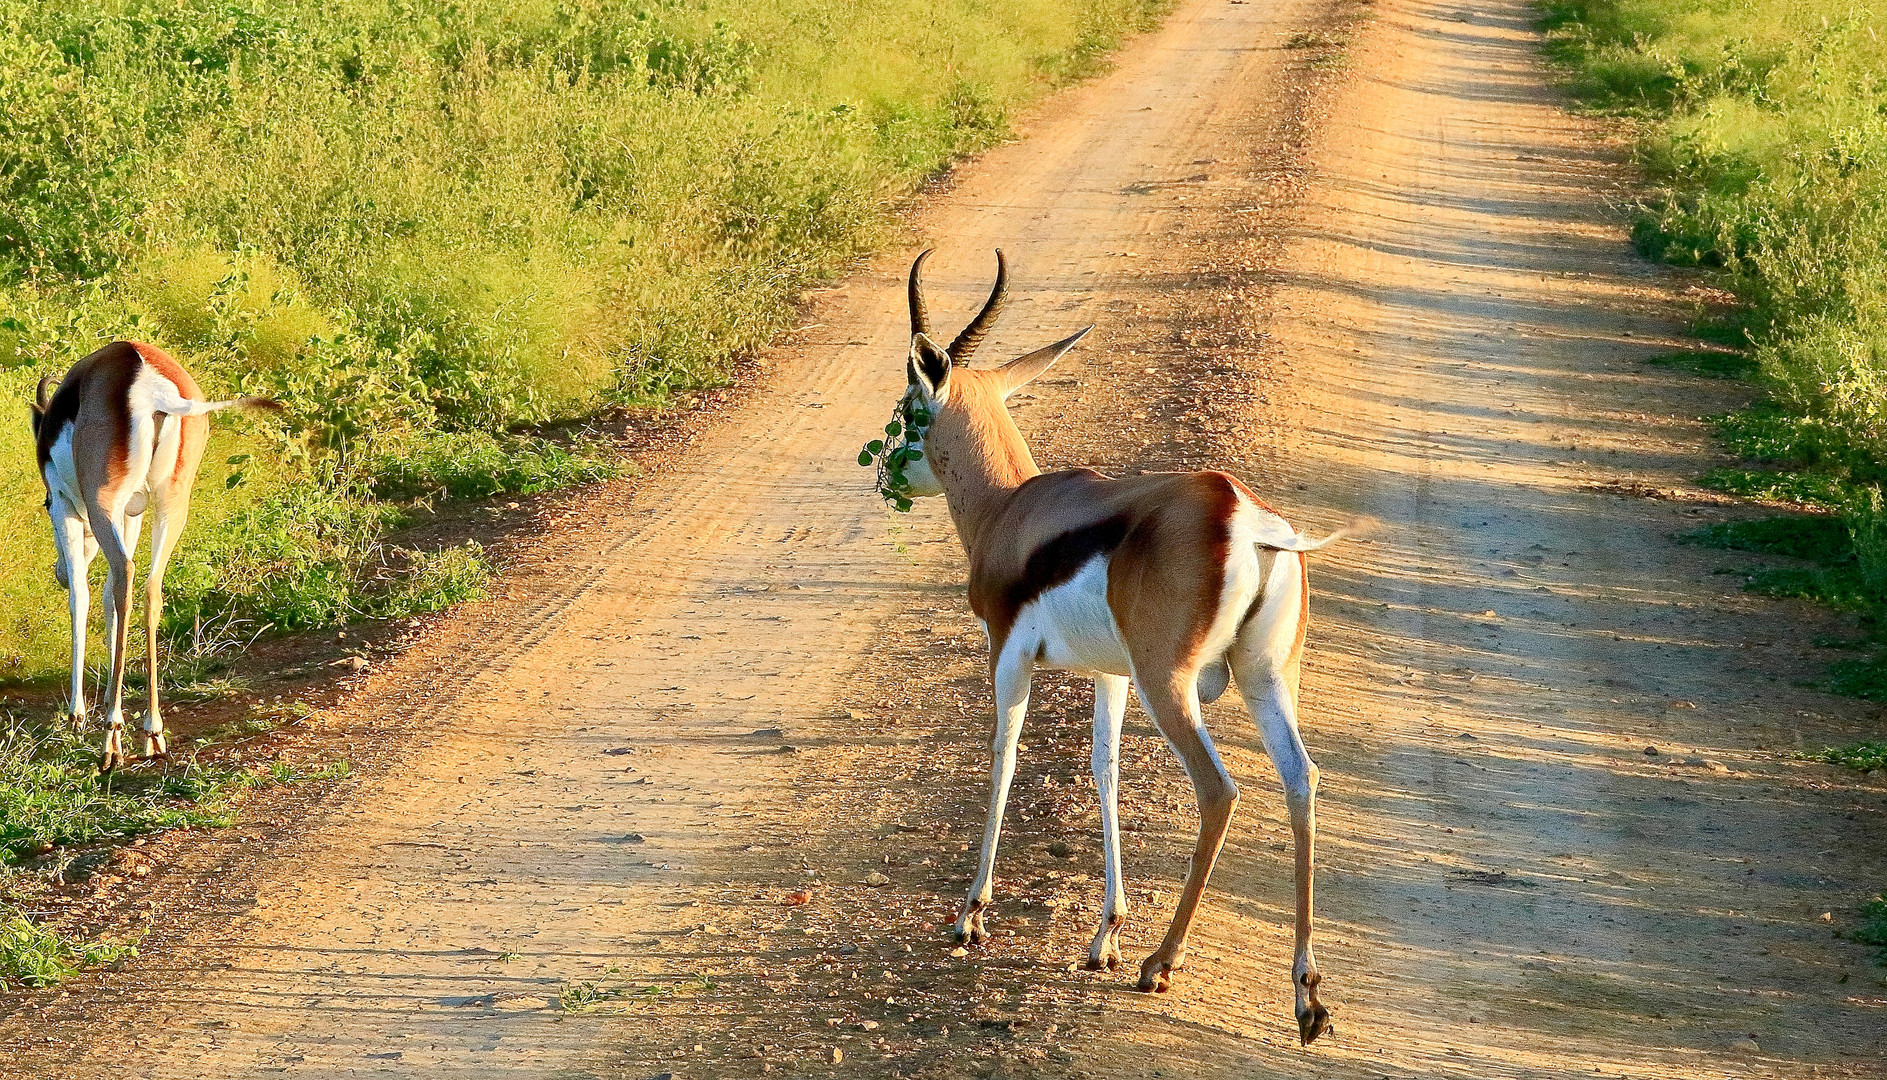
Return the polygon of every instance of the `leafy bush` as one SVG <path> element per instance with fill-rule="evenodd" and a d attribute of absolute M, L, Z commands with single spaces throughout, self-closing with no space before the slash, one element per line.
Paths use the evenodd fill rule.
<path fill-rule="evenodd" d="M 137 953 L 133 946 L 113 941 L 74 942 L 33 923 L 17 912 L 8 912 L 0 923 L 0 988 L 16 984 L 34 989 L 55 985 L 83 968 L 114 962 Z"/>
<path fill-rule="evenodd" d="M 1830 748 L 1810 756 L 1816 760 L 1849 767 L 1863 772 L 1887 769 L 1887 741 L 1866 741 Z"/>
<path fill-rule="evenodd" d="M 400 519 L 382 500 L 526 493 L 607 475 L 606 461 L 519 433 L 612 403 L 646 404 L 726 380 L 732 367 L 786 325 L 803 291 L 883 240 L 894 203 L 954 156 L 1000 141 L 1015 110 L 1053 84 L 1091 72 L 1122 35 L 1147 24 L 1163 0 L 655 0 L 617 5 L 580 0 L 0 0 L 0 384 L 23 398 L 36 380 L 113 337 L 141 337 L 173 351 L 213 394 L 270 390 L 287 406 L 281 421 L 220 420 L 175 584 L 172 627 L 235 618 L 259 625 L 315 626 L 419 599 L 354 579 L 386 570 L 372 540 Z M 64 632 L 24 422 L 0 433 L 0 515 L 12 515 L 0 544 L 0 675 L 25 678 L 59 669 Z"/>
<path fill-rule="evenodd" d="M 1855 940 L 1861 943 L 1880 947 L 1879 959 L 1887 963 L 1887 896 L 1877 895 L 1860 907 L 1861 922 L 1852 935 Z"/>
<path fill-rule="evenodd" d="M 619 471 L 605 456 L 606 451 L 575 453 L 560 444 L 545 439 L 524 437 L 502 439 L 478 432 L 444 434 L 403 452 L 383 453 L 371 466 L 375 493 L 383 498 L 408 499 L 432 493 L 460 499 L 512 494 L 528 495 L 614 477 Z"/>

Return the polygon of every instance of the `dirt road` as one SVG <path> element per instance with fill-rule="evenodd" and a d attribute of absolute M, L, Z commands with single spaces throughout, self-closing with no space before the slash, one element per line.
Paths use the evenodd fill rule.
<path fill-rule="evenodd" d="M 1307 740 L 1323 768 L 1320 956 L 1337 1030 L 1308 1051 L 1295 1046 L 1288 981 L 1289 834 L 1248 721 L 1223 706 L 1209 716 L 1248 795 L 1175 993 L 1137 996 L 1125 976 L 1073 972 L 1098 906 L 1099 853 L 1086 770 L 1086 691 L 1043 678 L 1023 757 L 990 947 L 956 960 L 943 938 L 981 827 L 988 698 L 955 543 L 941 506 L 888 518 L 849 455 L 888 413 L 902 380 L 901 252 L 828 294 L 762 389 L 667 471 L 565 538 L 501 601 L 470 610 L 353 701 L 355 718 L 411 710 L 417 687 L 444 686 L 406 754 L 363 777 L 319 820 L 256 826 L 299 838 L 256 885 L 252 906 L 0 1027 L 15 1076 L 745 1077 L 776 1073 L 878 1076 L 1878 1076 L 1887 993 L 1865 950 L 1836 939 L 1845 900 L 1880 887 L 1887 793 L 1780 752 L 1865 732 L 1878 710 L 1793 686 L 1827 660 L 1806 642 L 1834 622 L 1811 609 L 1745 596 L 1712 570 L 1732 560 L 1668 538 L 1726 511 L 1686 484 L 1711 458 L 1698 416 L 1729 403 L 1724 387 L 1651 373 L 1638 360 L 1678 342 L 1679 286 L 1631 259 L 1603 202 L 1621 180 L 1611 155 L 1541 89 L 1523 4 L 1193 0 L 1098 82 L 1065 95 L 926 209 L 936 318 L 967 314 L 1001 245 L 1015 268 L 1015 297 L 991 356 L 1098 322 L 1098 335 L 1016 407 L 1045 466 L 1087 461 L 1118 470 L 1228 463 L 1308 526 L 1371 511 L 1388 530 L 1322 558 L 1305 696 Z M 1177 769 L 1142 718 L 1129 718 L 1123 801 L 1135 956 L 1155 941 L 1183 870 L 1192 814 Z"/>

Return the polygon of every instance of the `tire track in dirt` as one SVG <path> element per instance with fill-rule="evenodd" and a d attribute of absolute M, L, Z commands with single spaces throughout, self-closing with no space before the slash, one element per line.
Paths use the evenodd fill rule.
<path fill-rule="evenodd" d="M 1131 324 L 1106 349 L 1078 353 L 1018 416 L 1047 465 L 1099 461 L 1119 470 L 1231 463 L 1296 516 L 1325 524 L 1353 511 L 1389 522 L 1378 541 L 1322 556 L 1305 698 L 1306 737 L 1324 768 L 1320 951 L 1337 1031 L 1309 1051 L 1296 1047 L 1289 1009 L 1289 850 L 1276 783 L 1235 707 L 1209 712 L 1246 797 L 1197 934 L 1191 967 L 1168 997 L 1132 995 L 1123 977 L 1073 971 L 1096 918 L 1100 868 L 1086 767 L 1087 689 L 1039 676 L 999 874 L 995 940 L 971 962 L 945 961 L 940 936 L 967 880 L 981 819 L 989 708 L 979 637 L 956 591 L 913 586 L 853 693 L 871 739 L 841 732 L 801 779 L 800 874 L 729 882 L 754 914 L 750 935 L 677 953 L 674 963 L 722 978 L 658 1054 L 625 1062 L 618 1075 L 752 1076 L 756 1062 L 816 1073 L 833 1045 L 854 1075 L 961 1076 L 1880 1076 L 1887 996 L 1869 950 L 1838 940 L 1820 916 L 1878 887 L 1887 800 L 1877 784 L 1791 758 L 1790 751 L 1867 734 L 1879 709 L 1796 686 L 1831 658 L 1807 641 L 1849 627 L 1825 610 L 1737 593 L 1711 571 L 1740 557 L 1677 545 L 1670 535 L 1736 514 L 1689 480 L 1719 458 L 1697 416 L 1733 407 L 1745 389 L 1659 373 L 1641 360 L 1684 344 L 1685 282 L 1632 259 L 1610 199 L 1626 195 L 1619 150 L 1561 111 L 1539 75 L 1529 8 L 1388 0 L 1351 58 L 1349 77 L 1319 94 L 1304 166 L 1249 152 L 1183 213 L 1168 192 L 1166 218 L 1116 303 Z M 1122 771 L 1133 955 L 1151 949 L 1169 913 L 1194 826 L 1186 787 L 1157 736 L 1132 710 Z M 922 538 L 916 581 L 962 579 L 945 516 L 923 507 L 903 534 Z M 1247 214 L 1306 198 L 1285 235 Z M 802 914 L 777 915 L 781 890 L 820 881 Z"/>

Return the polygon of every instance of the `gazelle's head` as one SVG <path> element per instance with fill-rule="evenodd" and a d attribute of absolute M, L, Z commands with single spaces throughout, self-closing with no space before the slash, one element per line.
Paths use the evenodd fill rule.
<path fill-rule="evenodd" d="M 907 364 L 907 388 L 884 440 L 869 444 L 860 461 L 876 458 L 880 466 L 880 489 L 897 509 L 908 509 L 912 499 L 945 494 L 951 475 L 973 472 L 1002 483 L 1018 483 L 1036 471 L 1028 450 L 1002 404 L 1009 395 L 1045 371 L 1093 328 L 1088 327 L 1063 340 L 990 369 L 972 369 L 966 365 L 994 323 L 1006 299 L 1007 269 L 1001 250 L 997 250 L 997 277 L 990 295 L 976 317 L 945 348 L 931 337 L 920 272 L 931 251 L 925 250 L 912 265 L 908 286 L 912 339 Z"/>

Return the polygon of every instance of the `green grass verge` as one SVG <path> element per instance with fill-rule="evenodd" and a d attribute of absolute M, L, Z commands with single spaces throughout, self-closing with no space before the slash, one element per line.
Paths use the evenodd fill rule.
<path fill-rule="evenodd" d="M 1887 896 L 1877 895 L 1861 906 L 1859 913 L 1861 921 L 1850 937 L 1858 942 L 1879 947 L 1880 951 L 1876 956 L 1879 962 L 1887 965 Z"/>
<path fill-rule="evenodd" d="M 83 969 L 115 962 L 136 954 L 135 945 L 111 940 L 75 941 L 35 924 L 18 912 L 0 908 L 0 988 L 22 987 L 39 988 L 53 986 Z"/>
<path fill-rule="evenodd" d="M 1887 127 L 1879 119 L 1887 110 L 1887 24 L 1873 11 L 1827 0 L 1541 0 L 1549 55 L 1560 65 L 1575 96 L 1590 109 L 1626 118 L 1636 131 L 1637 160 L 1653 184 L 1634 225 L 1635 244 L 1650 258 L 1702 269 L 1742 302 L 1731 315 L 1711 318 L 1698 330 L 1725 347 L 1666 354 L 1650 363 L 1708 376 L 1755 378 L 1767 393 L 1756 406 L 1716 420 L 1718 435 L 1748 464 L 1706 474 L 1704 485 L 1739 496 L 1833 512 L 1722 526 L 1693 540 L 1802 559 L 1754 573 L 1750 585 L 1768 593 L 1822 600 L 1862 612 L 1881 656 L 1844 661 L 1830 674 L 1831 689 L 1887 698 L 1887 644 L 1880 615 L 1887 610 L 1887 515 L 1879 489 L 1887 479 Z"/>
<path fill-rule="evenodd" d="M 234 796 L 251 782 L 247 773 L 233 770 L 214 770 L 192 765 L 165 775 L 139 773 L 103 777 L 99 775 L 97 738 L 74 733 L 67 723 L 29 722 L 10 716 L 0 738 L 0 866 L 67 846 L 128 837 L 179 826 L 215 827 L 230 824 Z"/>
<path fill-rule="evenodd" d="M 1757 368 L 1751 357 L 1743 352 L 1727 350 L 1682 350 L 1658 355 L 1647 359 L 1645 363 L 1710 378 L 1731 379 L 1746 378 L 1756 373 Z"/>
<path fill-rule="evenodd" d="M 1887 769 L 1887 741 L 1874 740 L 1833 747 L 1808 756 L 1812 759 L 1844 766 L 1864 772 Z"/>
<path fill-rule="evenodd" d="M 344 777 L 350 768 L 346 760 L 300 767 L 278 760 L 261 767 L 201 765 L 193 761 L 161 772 L 138 771 L 102 777 L 97 771 L 97 739 L 78 735 L 63 723 L 50 724 L 7 715 L 0 733 L 0 986 L 47 987 L 79 970 L 135 954 L 132 944 L 109 940 L 79 941 L 32 922 L 18 907 L 19 897 L 33 895 L 51 882 L 80 880 L 110 863 L 113 843 L 175 827 L 223 827 L 233 822 L 241 795 L 261 787 Z M 257 727 L 272 727 L 265 716 Z"/>
<path fill-rule="evenodd" d="M 949 160 L 1005 139 L 1013 114 L 1049 89 L 1096 70 L 1122 36 L 1150 24 L 1165 0 L 662 0 L 608 5 L 576 0 L 0 0 L 0 387 L 23 402 L 37 380 L 111 337 L 136 336 L 170 349 L 216 394 L 269 390 L 288 406 L 281 420 L 221 418 L 177 573 L 175 639 L 204 634 L 205 618 L 263 626 L 313 626 L 428 604 L 463 590 L 463 566 L 435 571 L 450 587 L 389 592 L 374 539 L 397 525 L 402 501 L 532 493 L 609 475 L 607 454 L 529 435 L 545 424 L 610 406 L 660 404 L 679 392 L 725 382 L 735 365 L 786 326 L 805 291 L 886 239 L 897 203 Z M 47 570 L 52 553 L 24 418 L 0 432 L 0 679 L 42 677 L 64 666 L 63 602 Z"/>

